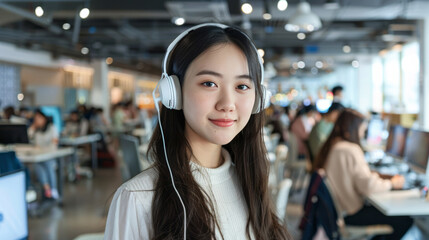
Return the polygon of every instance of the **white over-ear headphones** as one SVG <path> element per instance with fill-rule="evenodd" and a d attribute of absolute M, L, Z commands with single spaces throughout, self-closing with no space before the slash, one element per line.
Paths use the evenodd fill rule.
<path fill-rule="evenodd" d="M 168 108 L 178 110 L 182 109 L 182 99 L 181 88 L 179 80 L 177 76 L 173 75 L 169 75 L 167 72 L 167 66 L 170 56 L 171 51 L 175 48 L 176 44 L 182 39 L 191 31 L 202 27 L 209 26 L 213 26 L 218 27 L 224 29 L 228 28 L 229 26 L 223 24 L 215 23 L 206 23 L 204 24 L 197 25 L 188 29 L 182 33 L 168 46 L 163 62 L 163 72 L 160 80 L 158 84 L 159 91 L 160 95 L 160 99 L 163 105 Z M 261 56 L 260 57 L 256 47 L 254 45 L 250 39 L 245 33 L 240 31 L 243 35 L 247 37 L 251 43 L 252 46 L 258 56 L 258 61 L 260 66 L 261 72 L 261 86 L 262 98 L 257 95 L 254 106 L 251 113 L 258 113 L 262 110 L 260 108 L 261 104 L 260 101 L 263 99 L 264 109 L 268 107 L 270 103 L 271 93 L 262 85 L 264 78 L 264 69 Z"/>

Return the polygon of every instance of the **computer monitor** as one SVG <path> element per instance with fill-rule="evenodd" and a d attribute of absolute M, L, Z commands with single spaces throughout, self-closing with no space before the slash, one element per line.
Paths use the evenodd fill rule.
<path fill-rule="evenodd" d="M 406 143 L 406 139 L 408 134 L 409 129 L 404 127 L 400 125 L 395 125 L 390 127 L 389 134 L 387 141 L 386 148 L 385 152 L 389 155 L 390 155 L 397 158 L 401 158 L 404 156 L 404 152 Z"/>
<path fill-rule="evenodd" d="M 419 131 L 421 130 L 410 129 L 407 137 L 405 150 L 404 157 L 404 161 L 408 164 L 415 170 L 419 172 L 425 172 L 427 167 L 429 155 L 429 132 Z"/>
<path fill-rule="evenodd" d="M 63 121 L 60 107 L 56 106 L 41 106 L 40 109 L 46 116 L 51 117 L 52 117 L 53 121 L 53 123 L 57 129 L 57 130 L 60 134 L 62 131 L 63 125 Z"/>
<path fill-rule="evenodd" d="M 383 140 L 385 140 L 386 122 L 386 121 L 380 118 L 375 118 L 375 117 L 371 119 L 370 120 L 368 124 L 367 135 L 366 140 L 368 145 L 377 145 L 379 146 L 383 144 Z"/>
<path fill-rule="evenodd" d="M 26 197 L 25 176 L 25 172 L 21 170 L 16 171 L 4 174 L 0 174 L 0 235 L 2 240 L 6 240 L 27 239 L 28 235 L 28 225 L 27 208 Z"/>
<path fill-rule="evenodd" d="M 23 124 L 0 123 L 0 144 L 15 144 L 20 143 L 25 144 L 29 143 L 28 135 L 27 130 L 27 125 Z"/>

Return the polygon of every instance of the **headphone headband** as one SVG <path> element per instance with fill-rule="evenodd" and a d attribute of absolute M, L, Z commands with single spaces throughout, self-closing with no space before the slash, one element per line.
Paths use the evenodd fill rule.
<path fill-rule="evenodd" d="M 196 25 L 186 30 L 179 35 L 171 42 L 166 51 L 166 53 L 163 60 L 163 75 L 164 73 L 168 75 L 167 70 L 167 65 L 170 55 L 171 52 L 179 41 L 183 39 L 188 33 L 194 30 L 202 27 L 211 26 L 218 27 L 222 29 L 230 28 L 231 27 L 224 24 L 218 23 L 204 23 L 202 24 Z M 258 51 L 256 47 L 253 43 L 249 36 L 239 29 L 233 28 L 240 32 L 245 36 L 247 37 L 256 53 L 258 57 L 258 61 L 260 66 L 261 72 L 261 84 L 263 83 L 264 79 L 264 69 L 262 61 L 262 57 L 260 56 Z"/>

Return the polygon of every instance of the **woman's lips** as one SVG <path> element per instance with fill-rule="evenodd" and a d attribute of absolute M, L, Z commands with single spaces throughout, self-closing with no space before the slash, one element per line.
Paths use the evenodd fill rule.
<path fill-rule="evenodd" d="M 228 127 L 232 126 L 235 122 L 235 120 L 229 119 L 210 119 L 211 122 L 216 125 L 220 127 Z"/>

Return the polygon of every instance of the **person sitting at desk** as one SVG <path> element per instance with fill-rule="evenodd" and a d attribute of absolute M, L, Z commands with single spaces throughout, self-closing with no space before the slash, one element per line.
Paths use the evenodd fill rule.
<path fill-rule="evenodd" d="M 327 113 L 323 115 L 322 119 L 313 127 L 309 135 L 308 139 L 309 145 L 309 149 L 311 152 L 312 156 L 316 157 L 320 149 L 326 140 L 329 136 L 333 128 L 334 124 L 338 117 L 340 113 L 344 108 L 342 104 L 337 102 L 333 102 L 331 106 L 328 110 Z"/>
<path fill-rule="evenodd" d="M 29 137 L 34 144 L 39 147 L 44 148 L 51 148 L 56 149 L 58 142 L 58 132 L 53 123 L 51 119 L 44 114 L 41 110 L 36 110 L 33 124 L 29 127 L 28 132 Z M 57 180 L 55 171 L 56 163 L 54 159 L 46 161 L 33 164 L 36 175 L 40 182 L 43 186 L 43 194 L 44 198 L 49 199 L 57 199 L 59 196 L 57 188 Z"/>
<path fill-rule="evenodd" d="M 89 126 L 88 122 L 85 118 L 81 118 L 78 111 L 72 111 L 69 116 L 69 118 L 65 125 L 62 135 L 66 136 L 67 137 L 75 137 L 87 135 Z"/>
<path fill-rule="evenodd" d="M 386 236 L 386 239 L 400 239 L 405 234 L 412 224 L 411 217 L 396 217 L 386 216 L 372 206 L 365 205 L 365 198 L 372 193 L 387 191 L 394 189 L 402 189 L 405 180 L 403 176 L 396 175 L 390 179 L 383 179 L 376 173 L 371 172 L 369 166 L 364 157 L 363 151 L 360 145 L 360 141 L 363 137 L 366 126 L 363 115 L 356 111 L 351 109 L 345 109 L 339 116 L 329 137 L 322 147 L 312 169 L 316 171 L 321 168 L 325 169 L 326 175 L 331 188 L 332 194 L 342 212 L 347 213 L 344 219 L 346 224 L 357 225 L 387 224 L 392 226 L 394 230 L 393 234 Z"/>

